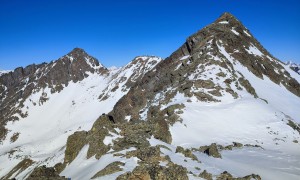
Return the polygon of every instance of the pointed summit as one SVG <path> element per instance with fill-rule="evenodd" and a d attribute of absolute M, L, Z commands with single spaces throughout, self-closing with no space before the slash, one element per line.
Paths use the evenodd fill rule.
<path fill-rule="evenodd" d="M 236 19 L 231 13 L 227 12 L 224 13 L 217 19 L 220 20 L 218 19 L 222 20 L 226 20 L 235 19 L 236 21 Z"/>
<path fill-rule="evenodd" d="M 87 65 L 93 68 L 100 67 L 104 67 L 103 65 L 99 63 L 99 61 L 95 58 L 89 55 L 84 49 L 76 47 L 70 52 L 66 55 L 61 58 L 60 59 L 67 62 L 68 64 L 68 62 L 72 64 L 74 63 L 79 65 L 80 66 L 85 66 Z"/>
<path fill-rule="evenodd" d="M 70 53 L 69 51 L 68 56 L 71 56 L 75 58 L 84 57 L 85 57 L 89 56 L 84 49 L 76 47 L 77 48 L 74 48 Z"/>
<path fill-rule="evenodd" d="M 222 14 L 215 22 L 216 23 L 227 25 L 234 26 L 243 26 L 239 20 L 234 16 L 230 13 L 226 12 Z"/>

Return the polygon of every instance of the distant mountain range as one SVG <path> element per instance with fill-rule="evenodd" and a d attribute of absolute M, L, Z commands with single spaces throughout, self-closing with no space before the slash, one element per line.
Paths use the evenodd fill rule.
<path fill-rule="evenodd" d="M 7 179 L 131 179 L 270 179 L 300 179 L 300 157 L 300 110 L 300 66 L 293 63 L 284 63 L 274 57 L 256 40 L 248 29 L 230 13 L 224 13 L 214 22 L 187 38 L 183 44 L 166 59 L 154 56 L 138 56 L 126 65 L 122 67 L 107 68 L 95 58 L 86 53 L 83 49 L 77 48 L 55 61 L 36 65 L 34 64 L 7 72 L 0 71 L 0 179 Z"/>

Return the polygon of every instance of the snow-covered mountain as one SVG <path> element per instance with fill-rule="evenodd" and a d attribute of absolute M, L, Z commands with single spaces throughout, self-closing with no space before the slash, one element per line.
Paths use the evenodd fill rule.
<path fill-rule="evenodd" d="M 43 177 L 61 179 L 67 178 L 78 179 L 228 179 L 238 177 L 242 179 L 299 179 L 300 159 L 300 118 L 300 76 L 294 70 L 271 55 L 236 18 L 229 13 L 225 13 L 211 24 L 189 37 L 181 47 L 164 60 L 153 56 L 139 56 L 121 68 L 106 68 L 82 49 L 76 48 L 71 52 L 56 61 L 39 65 L 31 65 L 25 68 L 19 68 L 0 77 L 0 128 L 1 132 L 0 159 L 0 178 L 5 179 L 13 178 L 20 179 L 37 179 Z"/>

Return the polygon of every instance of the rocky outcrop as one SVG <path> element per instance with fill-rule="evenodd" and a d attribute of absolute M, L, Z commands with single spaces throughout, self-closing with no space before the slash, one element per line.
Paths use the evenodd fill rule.
<path fill-rule="evenodd" d="M 126 164 L 118 161 L 115 162 L 111 163 L 108 165 L 103 169 L 96 173 L 91 179 L 93 179 L 103 176 L 115 173 L 116 172 L 122 171 L 123 169 L 119 166 L 123 166 Z"/>
<path fill-rule="evenodd" d="M 80 151 L 86 143 L 87 132 L 85 131 L 79 131 L 77 132 L 76 132 L 70 136 L 68 138 L 66 146 L 64 162 L 66 164 L 70 163 L 76 158 Z"/>
<path fill-rule="evenodd" d="M 136 157 L 140 159 L 141 160 L 140 164 L 147 163 L 155 164 L 159 164 L 160 161 L 165 161 L 169 162 L 170 160 L 164 156 L 161 155 L 160 147 L 158 146 L 152 146 L 148 147 L 145 147 L 135 150 L 127 152 L 126 155 L 127 158 L 132 157 Z"/>
<path fill-rule="evenodd" d="M 116 180 L 130 180 L 139 179 L 143 180 L 158 179 L 162 179 L 171 180 L 175 179 L 180 180 L 188 180 L 187 171 L 187 169 L 179 165 L 175 164 L 170 164 L 166 167 L 155 164 L 156 165 L 150 164 L 142 164 L 144 165 L 137 166 L 132 172 L 128 172 L 119 176 Z"/>
<path fill-rule="evenodd" d="M 198 159 L 193 153 L 190 149 L 184 149 L 183 147 L 179 146 L 177 146 L 176 149 L 176 153 L 181 153 L 186 157 L 190 158 L 195 161 L 200 161 Z"/>
<path fill-rule="evenodd" d="M 207 146 L 203 146 L 199 147 L 199 151 L 204 153 L 215 158 L 222 158 L 221 154 L 219 152 L 218 147 L 216 143 L 212 143 L 211 145 Z"/>
<path fill-rule="evenodd" d="M 199 174 L 199 178 L 200 177 L 207 180 L 212 180 L 213 178 L 212 179 L 212 174 L 207 172 L 205 169 L 204 171 Z"/>
<path fill-rule="evenodd" d="M 68 178 L 62 177 L 57 173 L 53 167 L 40 166 L 40 167 L 35 168 L 34 170 L 27 179 L 30 180 L 68 180 Z"/>
<path fill-rule="evenodd" d="M 62 165 L 60 163 L 56 165 L 59 170 L 57 171 L 61 172 L 65 167 L 65 166 L 73 161 L 79 153 L 82 148 L 86 145 L 90 145 L 87 153 L 87 158 L 94 156 L 98 159 L 107 152 L 109 151 L 110 147 L 110 146 L 104 144 L 103 141 L 105 137 L 109 135 L 109 131 L 110 132 L 118 133 L 115 130 L 113 125 L 114 123 L 110 118 L 110 116 L 103 114 L 97 119 L 93 125 L 91 130 L 89 131 L 78 131 L 68 137 L 65 153 L 64 161 Z"/>
<path fill-rule="evenodd" d="M 238 177 L 236 178 L 231 175 L 231 174 L 226 171 L 225 171 L 222 173 L 218 176 L 217 176 L 216 180 L 261 180 L 261 177 L 259 175 L 253 174 L 242 177 Z"/>

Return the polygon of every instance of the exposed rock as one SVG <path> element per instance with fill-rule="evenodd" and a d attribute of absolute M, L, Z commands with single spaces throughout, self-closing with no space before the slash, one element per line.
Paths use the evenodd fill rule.
<path fill-rule="evenodd" d="M 243 147 L 243 144 L 237 142 L 233 142 L 233 146 L 238 148 Z"/>
<path fill-rule="evenodd" d="M 56 170 L 52 167 L 41 166 L 34 169 L 34 170 L 27 179 L 30 180 L 67 180 L 68 178 L 63 177 L 59 176 L 59 174 L 55 171 Z"/>
<path fill-rule="evenodd" d="M 131 179 L 131 180 L 136 179 L 147 180 L 154 179 L 158 179 L 175 180 L 173 179 L 182 180 L 188 180 L 187 171 L 187 169 L 179 165 L 173 164 L 169 164 L 168 167 L 162 166 L 155 164 L 142 164 L 134 169 L 132 172 L 128 172 L 119 176 L 117 179 L 120 180 Z"/>
<path fill-rule="evenodd" d="M 126 156 L 127 158 L 132 157 L 136 157 L 140 159 L 142 161 L 149 163 L 159 163 L 159 161 L 164 161 L 165 159 L 159 154 L 161 153 L 160 150 L 159 146 L 152 147 L 152 146 L 150 147 L 146 147 L 132 151 L 126 153 Z"/>
<path fill-rule="evenodd" d="M 243 146 L 248 147 L 254 147 L 263 149 L 265 149 L 260 146 L 261 145 L 256 145 L 246 144 Z"/>
<path fill-rule="evenodd" d="M 54 168 L 57 173 L 59 174 L 64 170 L 65 166 L 65 164 L 64 164 L 60 162 L 60 163 L 55 164 Z"/>
<path fill-rule="evenodd" d="M 217 158 L 222 158 L 220 152 L 219 154 L 218 148 L 216 143 L 212 143 L 211 145 L 207 146 L 203 146 L 199 147 L 199 151 L 204 153 L 208 155 L 209 156 L 211 156 Z"/>
<path fill-rule="evenodd" d="M 288 120 L 287 126 L 288 125 L 300 134 L 300 125 L 295 123 L 291 120 Z"/>
<path fill-rule="evenodd" d="M 177 146 L 176 151 L 176 153 L 181 153 L 186 157 L 190 158 L 195 161 L 199 161 L 197 157 L 194 155 L 190 149 L 184 149 L 183 147 L 179 146 Z"/>
<path fill-rule="evenodd" d="M 154 126 L 153 134 L 155 138 L 163 141 L 167 143 L 171 143 L 172 142 L 172 138 L 171 134 L 169 130 L 169 126 L 166 122 L 166 121 L 162 119 L 158 121 L 157 121 Z"/>
<path fill-rule="evenodd" d="M 212 180 L 212 174 L 207 172 L 205 169 L 204 171 L 199 174 L 199 177 L 203 178 L 207 180 Z"/>
<path fill-rule="evenodd" d="M 109 135 L 109 132 L 113 132 L 117 134 L 117 133 L 114 128 L 114 119 L 109 115 L 101 115 L 95 122 L 93 125 L 91 130 L 89 131 L 87 136 L 86 139 L 89 144 L 89 148 L 87 154 L 87 158 L 89 158 L 95 155 L 96 158 L 98 159 L 107 152 L 109 151 L 110 147 L 104 144 L 103 141 L 105 138 L 105 137 Z"/>
<path fill-rule="evenodd" d="M 128 172 L 117 177 L 117 180 L 138 180 L 136 179 L 141 180 L 151 180 L 150 174 L 149 173 L 146 169 L 142 168 L 139 166 L 135 168 L 132 172 Z"/>
<path fill-rule="evenodd" d="M 237 178 L 237 180 L 261 180 L 261 177 L 259 175 L 255 174 L 250 174 L 252 175 L 248 175 L 246 176 L 241 178 Z"/>
<path fill-rule="evenodd" d="M 255 90 L 251 85 L 248 80 L 247 80 L 243 78 L 240 78 L 238 79 L 241 85 L 251 94 L 256 98 L 258 98 L 257 94 L 256 94 Z"/>
<path fill-rule="evenodd" d="M 116 172 L 122 171 L 123 169 L 119 166 L 123 166 L 126 164 L 118 161 L 115 162 L 111 163 L 108 165 L 103 169 L 96 173 L 91 179 L 93 179 L 103 176 L 115 173 Z"/>
<path fill-rule="evenodd" d="M 20 134 L 21 133 L 14 133 L 12 137 L 10 138 L 10 142 L 12 142 L 12 143 L 16 141 L 18 138 Z"/>
<path fill-rule="evenodd" d="M 112 148 L 116 151 L 117 151 L 131 147 L 141 148 L 150 146 L 150 145 L 147 139 L 151 137 L 153 129 L 153 127 L 152 125 L 145 122 L 138 122 L 140 123 L 133 124 L 127 123 L 129 124 L 121 124 L 118 126 L 121 130 L 120 135 L 122 135 L 122 137 L 115 140 L 114 145 Z"/>
<path fill-rule="evenodd" d="M 216 180 L 233 180 L 233 176 L 229 173 L 226 171 L 225 171 L 222 173 L 218 176 L 217 176 Z"/>
<path fill-rule="evenodd" d="M 236 178 L 231 175 L 231 174 L 226 171 L 225 171 L 222 173 L 218 176 L 217 176 L 216 180 L 261 180 L 261 177 L 259 175 L 253 174 L 242 177 L 238 177 Z"/>
<path fill-rule="evenodd" d="M 86 143 L 86 139 L 87 133 L 86 131 L 78 131 L 76 132 L 70 136 L 68 138 L 66 146 L 64 162 L 66 164 L 71 163 L 76 157 L 79 153 L 80 151 Z"/>
<path fill-rule="evenodd" d="M 25 159 L 23 160 L 16 165 L 12 170 L 3 177 L 0 179 L 8 179 L 13 178 L 26 169 L 32 165 L 35 162 L 30 159 Z"/>
<path fill-rule="evenodd" d="M 65 153 L 65 155 L 64 162 L 62 166 L 59 166 L 59 170 L 61 171 L 67 164 L 72 162 L 84 146 L 84 145 L 89 144 L 89 148 L 87 154 L 87 158 L 94 156 L 98 159 L 104 154 L 109 151 L 110 147 L 104 144 L 103 142 L 104 138 L 108 135 L 110 130 L 111 132 L 118 133 L 114 130 L 113 125 L 113 123 L 109 115 L 102 115 L 97 119 L 93 125 L 91 130 L 87 132 L 85 131 L 78 131 L 68 137 Z"/>

